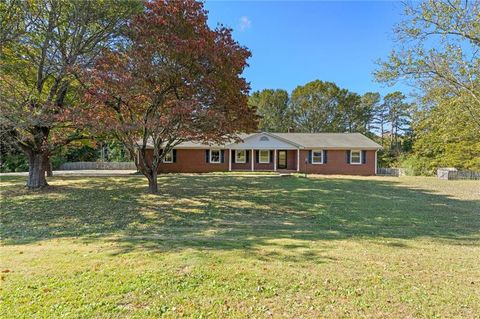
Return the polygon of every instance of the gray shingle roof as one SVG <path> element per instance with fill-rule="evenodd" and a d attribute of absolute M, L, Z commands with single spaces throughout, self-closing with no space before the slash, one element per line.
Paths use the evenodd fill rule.
<path fill-rule="evenodd" d="M 272 136 L 275 136 L 283 140 L 304 147 L 302 148 L 341 149 L 380 149 L 381 146 L 362 134 L 358 133 L 266 133 Z M 208 148 L 215 147 L 222 148 L 226 145 L 217 145 L 213 144 L 211 145 L 188 141 L 180 144 L 175 148 Z M 250 134 L 242 134 L 238 136 L 245 141 L 246 138 L 262 133 L 254 133 Z M 151 142 L 149 142 L 147 146 L 152 147 Z"/>
<path fill-rule="evenodd" d="M 317 148 L 346 149 L 353 149 L 357 148 L 362 149 L 379 149 L 381 146 L 362 134 L 358 133 L 270 133 L 273 135 L 303 146 L 306 148 L 312 148 L 319 147 Z"/>

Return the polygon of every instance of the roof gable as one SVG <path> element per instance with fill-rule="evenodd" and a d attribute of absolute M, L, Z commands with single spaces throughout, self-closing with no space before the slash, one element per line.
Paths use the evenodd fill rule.
<path fill-rule="evenodd" d="M 267 132 L 260 133 L 256 133 L 242 138 L 243 141 L 226 145 L 227 148 L 238 149 L 292 149 L 296 149 L 302 146 L 294 142 Z"/>

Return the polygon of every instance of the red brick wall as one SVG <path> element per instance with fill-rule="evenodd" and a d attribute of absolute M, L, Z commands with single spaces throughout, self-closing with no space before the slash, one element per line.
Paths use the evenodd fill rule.
<path fill-rule="evenodd" d="M 159 166 L 158 172 L 173 172 L 196 173 L 220 171 L 228 171 L 228 162 L 229 158 L 228 150 L 225 150 L 224 155 L 225 156 L 224 163 L 215 164 L 206 162 L 206 157 L 204 149 L 176 149 L 176 163 L 161 163 Z M 153 156 L 153 150 L 147 150 L 147 161 L 150 162 Z"/>
<path fill-rule="evenodd" d="M 346 160 L 346 150 L 328 150 L 327 160 L 327 164 L 306 164 L 305 161 L 308 158 L 309 150 L 301 150 L 300 157 L 300 171 L 305 173 L 305 168 L 307 169 L 307 173 L 320 174 L 333 174 L 356 175 L 375 175 L 375 151 L 366 151 L 366 164 L 348 164 Z"/>
<path fill-rule="evenodd" d="M 346 150 L 328 150 L 328 160 L 326 164 L 305 164 L 305 161 L 308 157 L 309 150 L 300 150 L 300 172 L 306 172 L 312 174 L 334 174 L 357 175 L 375 175 L 375 151 L 366 151 L 366 164 L 348 164 L 346 161 Z M 177 172 L 194 173 L 224 171 L 228 171 L 229 154 L 228 149 L 224 151 L 225 156 L 224 163 L 217 164 L 207 163 L 205 160 L 205 149 L 176 149 L 176 163 L 160 163 L 159 172 Z M 287 150 L 287 168 L 290 170 L 296 170 L 296 163 L 297 155 L 296 150 Z M 249 154 L 249 163 L 232 163 L 232 170 L 251 170 L 250 160 L 255 160 L 255 155 Z M 273 170 L 273 160 L 272 163 L 264 164 L 254 163 L 255 170 Z M 152 150 L 147 150 L 147 161 L 151 161 L 153 152 Z"/>
<path fill-rule="evenodd" d="M 273 161 L 270 163 L 256 163 L 254 164 L 254 168 L 255 170 L 264 171 L 272 171 L 274 170 L 274 166 Z"/>
<path fill-rule="evenodd" d="M 295 150 L 287 150 L 287 169 L 290 170 L 296 170 L 297 168 L 297 163 L 296 165 L 297 159 L 297 151 Z"/>

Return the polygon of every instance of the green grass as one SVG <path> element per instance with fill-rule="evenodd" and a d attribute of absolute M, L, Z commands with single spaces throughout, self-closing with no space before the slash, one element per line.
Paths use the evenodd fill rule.
<path fill-rule="evenodd" d="M 478 318 L 480 311 L 480 183 L 476 181 L 443 181 L 432 178 L 359 178 L 343 177 L 317 178 L 222 175 L 170 175 L 159 177 L 162 195 L 145 195 L 146 181 L 141 177 L 55 177 L 50 180 L 51 190 L 30 192 L 22 188 L 24 177 L 2 177 L 0 272 L 0 318 L 7 318 L 119 318 L 181 317 L 208 318 L 242 317 L 249 318 L 337 318 L 341 317 L 396 318 Z"/>

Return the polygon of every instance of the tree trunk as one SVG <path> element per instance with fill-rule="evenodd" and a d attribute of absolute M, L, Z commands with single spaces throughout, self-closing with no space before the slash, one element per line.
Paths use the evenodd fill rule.
<path fill-rule="evenodd" d="M 44 161 L 46 176 L 48 177 L 52 177 L 53 175 L 53 171 L 52 164 L 51 160 L 49 156 L 47 156 Z"/>
<path fill-rule="evenodd" d="M 141 170 L 143 174 L 148 180 L 148 193 L 151 194 L 158 194 L 158 183 L 157 178 L 158 174 L 156 169 L 148 168 L 146 169 L 142 168 Z"/>
<path fill-rule="evenodd" d="M 157 174 L 156 170 L 151 170 L 151 171 L 147 173 L 147 177 L 149 184 L 148 189 L 148 193 L 153 194 L 157 194 L 158 192 L 158 187 Z"/>
<path fill-rule="evenodd" d="M 149 161 L 146 160 L 145 155 L 145 149 L 138 149 L 136 154 L 133 152 L 131 152 L 134 157 L 137 169 L 148 179 L 148 193 L 153 194 L 158 194 L 158 180 L 157 182 L 158 170 L 157 172 L 158 165 L 154 165 Z"/>
<path fill-rule="evenodd" d="M 31 189 L 35 189 L 42 188 L 48 186 L 45 176 L 45 161 L 47 157 L 42 153 L 32 151 L 28 154 L 29 164 L 29 174 L 27 184 L 26 186 Z"/>

